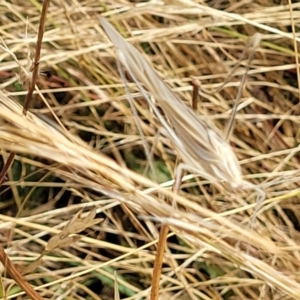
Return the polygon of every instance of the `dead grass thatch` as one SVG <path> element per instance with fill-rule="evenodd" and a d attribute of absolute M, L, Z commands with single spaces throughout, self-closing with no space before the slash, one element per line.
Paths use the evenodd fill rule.
<path fill-rule="evenodd" d="M 1 17 L 0 90 L 0 145 L 4 160 L 12 150 L 17 154 L 1 192 L 1 240 L 8 256 L 18 269 L 26 272 L 25 277 L 44 299 L 148 299 L 159 228 L 162 223 L 171 227 L 162 271 L 160 299 L 300 299 L 299 256 L 299 173 L 300 165 L 299 146 L 299 91 L 297 87 L 298 53 L 294 48 L 300 38 L 292 33 L 297 27 L 299 4 L 285 5 L 261 1 L 209 1 L 205 4 L 182 0 L 174 2 L 147 2 L 51 1 L 48 11 L 40 61 L 41 71 L 30 110 L 26 117 L 21 114 L 27 89 L 26 82 L 22 85 L 18 80 L 27 76 L 19 67 L 29 68 L 28 53 L 33 56 L 41 8 L 38 1 L 0 1 Z M 255 230 L 250 230 L 248 225 L 255 207 L 255 194 L 251 191 L 235 191 L 219 189 L 202 178 L 189 174 L 184 177 L 180 195 L 171 192 L 174 174 L 180 158 L 171 141 L 163 135 L 157 135 L 161 124 L 128 76 L 128 86 L 134 98 L 141 128 L 152 152 L 155 175 L 149 169 L 143 145 L 116 63 L 116 55 L 99 22 L 99 15 L 105 16 L 125 38 L 144 54 L 148 61 L 186 104 L 190 106 L 193 79 L 201 83 L 198 113 L 211 120 L 222 131 L 228 119 L 243 75 L 247 66 L 247 59 L 243 60 L 233 77 L 220 92 L 211 95 L 205 91 L 217 89 L 235 66 L 249 38 L 259 31 L 262 35 L 262 41 L 255 54 L 241 98 L 231 145 L 240 162 L 245 180 L 262 187 L 267 196 L 258 213 Z M 0 290 L 2 299 L 26 299 L 22 290 L 7 276 L 3 267 Z M 170 199 L 175 199 L 177 207 L 174 212 Z"/>

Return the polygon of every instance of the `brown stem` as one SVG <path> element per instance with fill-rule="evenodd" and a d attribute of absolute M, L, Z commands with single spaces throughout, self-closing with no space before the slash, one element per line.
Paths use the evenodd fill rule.
<path fill-rule="evenodd" d="M 41 49 L 47 12 L 50 2 L 50 0 L 44 0 L 40 20 L 37 41 L 34 60 L 32 67 L 32 76 L 30 80 L 29 88 L 26 97 L 23 109 L 23 114 L 26 115 L 31 101 L 37 78 L 39 70 L 39 65 Z M 18 271 L 14 265 L 10 260 L 3 249 L 0 245 L 0 260 L 5 267 L 7 272 L 24 291 L 31 299 L 36 300 L 44 300 L 31 286 Z M 3 168 L 0 173 L 0 187 L 4 180 L 7 173 L 13 162 L 16 152 L 11 152 Z"/>
<path fill-rule="evenodd" d="M 23 114 L 26 115 L 29 107 L 30 101 L 31 101 L 37 78 L 39 69 L 39 65 L 41 49 L 43 37 L 46 18 L 47 12 L 50 2 L 50 0 L 44 0 L 40 20 L 38 34 L 34 60 L 32 67 L 32 75 L 28 91 L 26 95 L 25 101 L 23 109 Z M 15 152 L 11 152 L 8 159 L 0 173 L 0 186 L 1 186 L 8 171 L 14 159 L 16 153 Z"/>
<path fill-rule="evenodd" d="M 163 258 L 166 246 L 168 233 L 169 233 L 169 226 L 166 224 L 162 224 L 160 231 L 157 249 L 157 253 L 155 258 L 153 271 L 152 284 L 151 291 L 150 300 L 158 300 L 160 283 L 161 272 L 162 268 Z M 172 189 L 175 194 L 178 194 L 180 189 L 182 178 L 184 174 L 183 170 L 182 168 L 177 170 L 178 173 L 176 174 L 174 183 Z M 171 206 L 175 207 L 175 199 L 173 199 L 173 205 Z"/>
<path fill-rule="evenodd" d="M 0 186 L 1 188 L 2 184 L 4 181 L 6 177 L 6 175 L 9 169 L 12 164 L 16 153 L 15 152 L 11 152 L 5 164 L 0 173 Z"/>
<path fill-rule="evenodd" d="M 34 61 L 32 67 L 32 76 L 29 87 L 26 97 L 23 109 L 23 114 L 26 116 L 33 93 L 38 75 L 39 69 L 40 58 L 42 43 L 45 27 L 46 18 L 47 12 L 50 2 L 50 0 L 44 0 L 43 3 L 39 25 L 37 41 L 36 45 Z"/>
<path fill-rule="evenodd" d="M 43 299 L 32 287 L 24 278 L 19 272 L 6 254 L 1 245 L 0 248 L 0 260 L 7 272 L 10 277 L 15 280 L 15 281 L 24 291 L 28 296 L 29 297 L 34 300 L 43 300 Z"/>
<path fill-rule="evenodd" d="M 194 109 L 197 113 L 198 105 L 198 99 L 199 87 L 197 83 L 193 80 L 192 81 L 193 90 L 192 93 L 192 105 L 193 111 Z"/>
<path fill-rule="evenodd" d="M 165 224 L 163 224 L 160 230 L 159 238 L 158 241 L 156 257 L 155 258 L 153 271 L 152 278 L 152 283 L 150 300 L 157 300 L 159 295 L 159 291 L 161 272 L 166 243 L 167 237 L 169 230 L 169 226 Z"/>

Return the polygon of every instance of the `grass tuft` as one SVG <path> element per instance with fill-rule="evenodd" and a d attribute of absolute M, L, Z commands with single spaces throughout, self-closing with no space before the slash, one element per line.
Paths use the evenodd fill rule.
<path fill-rule="evenodd" d="M 43 299 L 149 299 L 160 225 L 170 226 L 166 250 L 163 260 L 159 299 L 267 299 L 300 299 L 300 282 L 298 271 L 300 231 L 299 210 L 299 96 L 295 45 L 300 39 L 291 29 L 292 24 L 297 24 L 299 4 L 279 5 L 274 0 L 245 2 L 207 1 L 204 5 L 194 1 L 160 2 L 102 2 L 89 0 L 78 2 L 51 1 L 47 12 L 36 85 L 32 97 L 27 96 L 30 86 L 26 83 L 29 57 L 38 57 L 36 41 L 43 7 L 36 1 L 0 1 L 1 12 L 0 25 L 1 44 L 0 55 L 0 141 L 3 164 L 12 153 L 16 154 L 1 189 L 0 213 L 1 243 L 13 266 Z M 100 15 L 109 19 L 119 33 L 140 52 L 183 103 L 190 107 L 194 82 L 200 82 L 198 113 L 211 121 L 221 131 L 230 117 L 242 78 L 248 65 L 246 57 L 222 90 L 212 94 L 205 92 L 216 90 L 234 69 L 249 38 L 259 32 L 263 41 L 255 52 L 241 97 L 230 145 L 240 164 L 243 179 L 262 188 L 267 196 L 257 214 L 256 227 L 250 231 L 248 225 L 255 208 L 255 196 L 252 190 L 235 191 L 215 188 L 207 178 L 186 173 L 179 193 L 172 192 L 176 167 L 182 158 L 170 138 L 157 134 L 161 128 L 161 122 L 124 69 L 129 91 L 135 101 L 136 115 L 131 111 L 126 90 L 119 74 L 114 48 L 107 38 L 99 21 Z M 0 299 L 26 299 L 26 287 L 16 285 L 7 263 L 3 265 L 0 281 Z M 26 96 L 32 101 L 27 114 L 23 114 Z M 152 168 L 144 149 L 145 141 L 149 147 L 152 160 Z M 164 116 L 159 103 L 155 103 L 165 119 L 172 124 L 171 116 Z M 137 117 L 144 137 L 140 135 L 136 124 Z M 176 210 L 172 205 L 168 199 L 176 200 Z M 26 81 L 22 86 L 19 82 L 20 78 Z"/>

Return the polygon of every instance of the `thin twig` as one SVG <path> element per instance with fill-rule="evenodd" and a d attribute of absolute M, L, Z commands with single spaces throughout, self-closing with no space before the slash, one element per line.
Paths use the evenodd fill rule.
<path fill-rule="evenodd" d="M 159 238 L 158 240 L 157 251 L 154 263 L 153 273 L 152 276 L 152 280 L 151 293 L 150 300 L 157 300 L 159 295 L 160 284 L 161 270 L 162 270 L 163 258 L 165 251 L 166 242 L 168 233 L 169 231 L 169 227 L 167 224 L 163 224 L 160 230 Z"/>
<path fill-rule="evenodd" d="M 6 268 L 8 275 L 15 280 L 15 281 L 24 291 L 31 299 L 36 300 L 43 300 L 43 299 L 32 287 L 24 278 L 19 272 L 6 254 L 3 248 L 0 245 L 0 260 L 1 262 Z"/>
<path fill-rule="evenodd" d="M 50 2 L 50 0 L 45 0 L 43 3 L 39 25 L 37 41 L 34 59 L 32 67 L 32 75 L 27 95 L 25 101 L 23 110 L 23 114 L 26 115 L 35 87 L 36 81 L 38 76 L 40 59 L 41 50 L 44 32 L 47 12 Z"/>
<path fill-rule="evenodd" d="M 9 169 L 13 162 L 15 156 L 15 152 L 11 152 L 5 164 L 0 173 L 0 186 L 1 188 L 2 184 L 4 181 L 6 177 L 6 175 Z"/>
<path fill-rule="evenodd" d="M 23 114 L 26 115 L 30 104 L 35 87 L 36 82 L 39 70 L 39 66 L 41 49 L 43 37 L 46 18 L 47 12 L 50 2 L 50 0 L 44 0 L 43 4 L 39 26 L 37 41 L 35 52 L 35 55 L 32 67 L 32 75 L 30 79 L 30 82 L 28 92 L 26 95 L 25 101 L 23 109 Z M 14 158 L 16 154 L 15 152 L 11 152 L 8 159 L 0 173 L 0 186 L 1 186 L 8 171 L 13 162 Z"/>
<path fill-rule="evenodd" d="M 193 92 L 192 93 L 192 109 L 197 112 L 198 108 L 198 101 L 199 85 L 194 81 L 196 80 L 192 79 Z"/>

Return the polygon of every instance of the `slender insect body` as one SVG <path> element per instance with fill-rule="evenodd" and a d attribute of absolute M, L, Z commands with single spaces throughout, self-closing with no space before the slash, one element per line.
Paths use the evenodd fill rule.
<path fill-rule="evenodd" d="M 191 170 L 195 171 L 205 178 L 213 182 L 226 182 L 234 189 L 252 189 L 256 190 L 260 197 L 257 204 L 257 208 L 264 198 L 264 193 L 256 186 L 243 180 L 241 168 L 237 158 L 233 150 L 228 142 L 223 135 L 213 123 L 198 116 L 192 109 L 184 104 L 159 77 L 146 60 L 135 47 L 128 43 L 110 24 L 106 19 L 101 18 L 101 22 L 106 32 L 113 44 L 117 49 L 117 55 L 119 59 L 137 85 L 140 91 L 150 105 L 181 157 L 185 165 Z M 152 101 L 143 86 L 145 86 L 149 92 L 160 105 L 172 126 L 171 128 Z"/>

